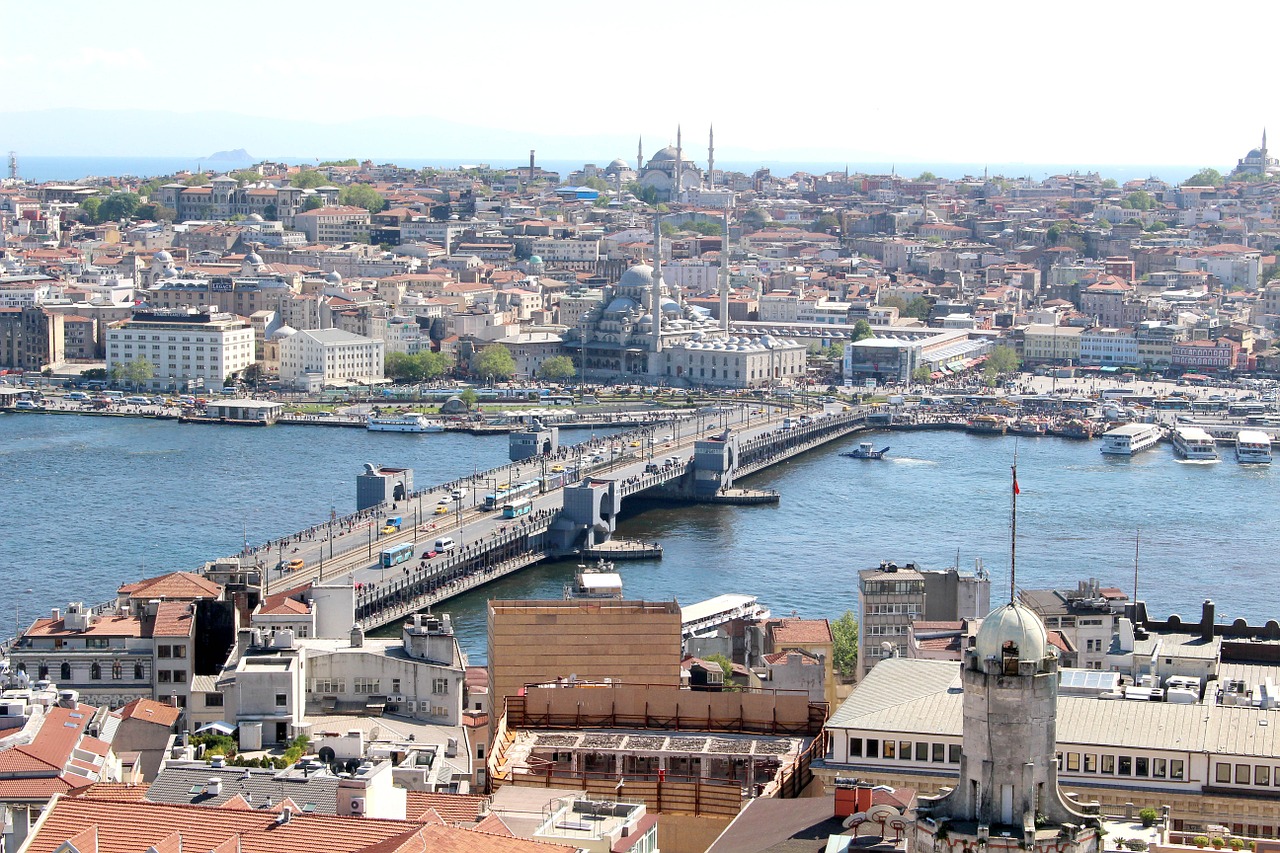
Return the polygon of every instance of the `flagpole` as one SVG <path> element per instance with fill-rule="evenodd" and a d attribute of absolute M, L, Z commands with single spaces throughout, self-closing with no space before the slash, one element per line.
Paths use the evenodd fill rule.
<path fill-rule="evenodd" d="M 1011 552 L 1010 575 L 1010 604 L 1014 604 L 1016 585 L 1016 545 L 1017 523 L 1017 498 L 1020 490 L 1017 481 L 1017 446 L 1015 438 L 1015 446 L 1013 463 L 1011 467 L 1012 473 L 1012 505 L 1011 528 Z"/>

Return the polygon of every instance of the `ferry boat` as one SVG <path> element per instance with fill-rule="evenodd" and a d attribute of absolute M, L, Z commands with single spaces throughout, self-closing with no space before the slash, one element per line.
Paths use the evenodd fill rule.
<path fill-rule="evenodd" d="M 583 564 L 579 565 L 573 584 L 565 584 L 564 595 L 565 600 L 584 599 L 610 599 L 621 600 L 623 596 L 621 575 L 616 572 L 614 563 L 600 559 L 594 566 Z"/>
<path fill-rule="evenodd" d="M 982 414 L 974 416 L 968 421 L 967 428 L 971 432 L 987 434 L 1005 434 L 1007 430 L 1007 422 L 1005 418 L 995 415 Z"/>
<path fill-rule="evenodd" d="M 441 424 L 429 420 L 424 414 L 406 414 L 391 416 L 371 416 L 367 418 L 366 426 L 369 431 L 407 432 L 412 433 L 442 432 L 444 428 Z"/>
<path fill-rule="evenodd" d="M 1130 456 L 1155 446 L 1159 441 L 1162 434 L 1159 426 L 1152 424 L 1131 423 L 1117 427 L 1103 434 L 1101 450 L 1102 454 Z"/>
<path fill-rule="evenodd" d="M 883 458 L 890 448 L 886 446 L 884 449 L 876 450 L 871 442 L 861 442 L 855 450 L 850 451 L 839 454 L 844 457 L 859 459 L 879 459 Z"/>
<path fill-rule="evenodd" d="M 1175 428 L 1172 437 L 1172 442 L 1176 453 L 1188 461 L 1218 461 L 1219 457 L 1215 441 L 1209 433 L 1199 427 L 1180 425 Z"/>
<path fill-rule="evenodd" d="M 681 608 L 682 626 L 682 634 L 685 639 L 704 636 L 713 636 L 718 628 L 736 619 L 752 621 L 769 619 L 771 615 L 769 609 L 759 604 L 756 596 L 740 594 L 723 594 L 707 600 L 690 605 Z"/>
<path fill-rule="evenodd" d="M 1252 430 L 1242 430 L 1237 433 L 1236 440 L 1236 459 L 1239 464 L 1266 464 L 1272 462 L 1271 439 L 1266 432 Z"/>

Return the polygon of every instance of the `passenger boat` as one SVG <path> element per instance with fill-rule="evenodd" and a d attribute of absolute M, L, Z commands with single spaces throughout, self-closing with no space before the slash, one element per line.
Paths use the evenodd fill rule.
<path fill-rule="evenodd" d="M 723 594 L 708 600 L 681 607 L 682 633 L 685 639 L 697 636 L 714 636 L 718 628 L 738 619 L 749 621 L 769 620 L 771 613 L 768 608 L 759 604 L 756 596 L 740 594 Z"/>
<path fill-rule="evenodd" d="M 1134 423 L 1117 427 L 1103 434 L 1101 450 L 1102 454 L 1130 456 L 1155 446 L 1160 440 L 1162 434 L 1159 425 Z"/>
<path fill-rule="evenodd" d="M 1237 433 L 1236 440 L 1236 459 L 1239 464 L 1266 464 L 1272 462 L 1271 439 L 1266 432 L 1252 430 L 1242 430 Z"/>
<path fill-rule="evenodd" d="M 1007 430 L 1007 420 L 1000 416 L 983 414 L 974 416 L 968 421 L 967 430 L 977 433 L 1004 435 Z"/>
<path fill-rule="evenodd" d="M 1037 436 L 1041 436 L 1046 434 L 1048 429 L 1048 422 L 1042 418 L 1032 416 L 1020 418 L 1016 426 L 1016 430 L 1020 435 Z"/>
<path fill-rule="evenodd" d="M 1096 425 L 1087 420 L 1076 418 L 1067 420 L 1063 425 L 1061 432 L 1064 437 L 1087 440 L 1094 438 L 1096 431 Z"/>
<path fill-rule="evenodd" d="M 623 599 L 621 575 L 616 572 L 614 563 L 600 559 L 594 566 L 583 564 L 579 565 L 573 584 L 565 584 L 564 595 L 565 600 L 582 599 Z"/>
<path fill-rule="evenodd" d="M 883 458 L 890 448 L 886 446 L 884 449 L 876 450 L 871 442 L 861 442 L 855 450 L 850 451 L 839 454 L 844 457 L 859 459 L 879 459 Z"/>
<path fill-rule="evenodd" d="M 441 424 L 431 421 L 423 414 L 407 414 L 391 416 L 371 416 L 367 418 L 366 426 L 369 431 L 405 432 L 413 433 L 442 432 L 444 428 Z"/>
<path fill-rule="evenodd" d="M 1173 430 L 1172 441 L 1176 453 L 1188 461 L 1218 461 L 1219 457 L 1215 441 L 1209 433 L 1199 427 L 1180 425 Z"/>

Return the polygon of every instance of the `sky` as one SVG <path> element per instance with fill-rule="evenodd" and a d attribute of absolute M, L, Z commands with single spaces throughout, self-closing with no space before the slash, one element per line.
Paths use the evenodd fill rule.
<path fill-rule="evenodd" d="M 1280 150 L 1280 116 L 1269 91 L 1271 51 L 1250 39 L 1244 22 L 1268 14 L 1263 3 L 1077 2 L 1068 6 L 1001 2 L 738 2 L 649 0 L 643 3 L 392 0 L 370 5 L 326 0 L 221 0 L 217 3 L 138 0 L 128 5 L 65 0 L 55 4 L 0 0 L 6 32 L 29 36 L 6 41 L 0 73 L 9 83 L 0 110 L 0 146 L 23 147 L 30 154 L 187 155 L 214 148 L 247 147 L 256 157 L 305 154 L 383 157 L 510 157 L 522 137 L 537 142 L 546 158 L 633 159 L 639 134 L 647 157 L 683 127 L 685 148 L 704 161 L 708 125 L 715 124 L 717 159 L 806 161 L 1231 165 L 1259 142 L 1262 126 L 1271 124 Z M 209 124 L 239 138 L 195 142 L 116 115 L 122 110 L 253 116 L 257 125 L 223 117 Z M 6 115 L 67 108 L 103 111 L 93 121 L 112 133 L 68 133 L 51 117 Z"/>

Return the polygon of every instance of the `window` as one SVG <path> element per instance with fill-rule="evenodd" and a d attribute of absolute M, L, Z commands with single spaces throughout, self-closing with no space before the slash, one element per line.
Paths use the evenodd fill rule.
<path fill-rule="evenodd" d="M 401 679 L 395 677 L 392 681 L 392 685 L 391 692 L 394 694 L 399 694 L 401 691 Z"/>
<path fill-rule="evenodd" d="M 275 693 L 275 703 L 276 707 L 287 707 L 287 694 L 283 693 Z"/>
<path fill-rule="evenodd" d="M 449 692 L 449 680 L 446 678 L 435 678 L 433 681 L 433 694 L 442 695 L 447 695 Z"/>
<path fill-rule="evenodd" d="M 224 701 L 224 696 L 220 693 L 209 693 L 205 695 L 205 707 L 223 707 Z"/>
<path fill-rule="evenodd" d="M 1215 781 L 1218 783 L 1230 783 L 1231 779 L 1231 765 L 1224 763 L 1217 763 L 1215 770 Z"/>
<path fill-rule="evenodd" d="M 1115 755 L 1101 755 L 1101 772 L 1104 774 L 1115 774 Z"/>
<path fill-rule="evenodd" d="M 1180 780 L 1184 778 L 1184 761 L 1179 759 L 1171 759 L 1169 763 L 1170 773 L 1170 778 L 1176 780 Z"/>
<path fill-rule="evenodd" d="M 93 662 L 90 667 L 90 680 L 101 680 L 102 675 L 101 666 L 98 662 Z"/>
<path fill-rule="evenodd" d="M 71 667 L 69 663 L 63 662 L 60 666 L 60 680 L 65 681 L 69 681 L 71 678 Z"/>
<path fill-rule="evenodd" d="M 866 755 L 870 758 L 877 758 L 879 750 L 879 740 L 868 739 L 866 742 Z"/>
<path fill-rule="evenodd" d="M 1258 765 L 1254 769 L 1254 785 L 1266 786 L 1270 784 L 1270 770 L 1269 766 Z"/>
<path fill-rule="evenodd" d="M 929 761 L 929 744 L 926 742 L 916 742 L 915 747 L 915 761 Z"/>
<path fill-rule="evenodd" d="M 185 683 L 187 680 L 187 672 L 184 670 L 173 670 L 173 681 L 176 683 Z"/>
<path fill-rule="evenodd" d="M 1162 758 L 1156 758 L 1152 760 L 1152 775 L 1157 778 L 1165 778 L 1167 775 L 1167 760 Z"/>
<path fill-rule="evenodd" d="M 898 756 L 899 760 L 911 760 L 912 756 L 912 743 L 909 741 L 900 741 L 898 745 Z"/>
<path fill-rule="evenodd" d="M 961 756 L 961 746 L 957 744 L 952 744 L 948 746 L 948 763 L 957 764 L 960 762 Z"/>
<path fill-rule="evenodd" d="M 112 676 L 113 680 L 120 680 L 123 676 L 123 671 L 122 664 L 118 661 L 114 661 L 112 664 Z"/>
<path fill-rule="evenodd" d="M 855 738 L 851 737 L 849 740 L 849 751 L 848 753 L 850 758 L 862 757 L 862 744 L 863 742 L 861 738 Z"/>
<path fill-rule="evenodd" d="M 1084 754 L 1084 771 L 1090 773 L 1097 773 L 1097 756 L 1094 754 Z"/>
<path fill-rule="evenodd" d="M 1135 760 L 1135 774 L 1138 776 L 1145 777 L 1149 775 L 1148 769 L 1149 761 L 1147 757 L 1137 757 Z"/>
<path fill-rule="evenodd" d="M 1250 765 L 1242 764 L 1237 764 L 1235 767 L 1235 783 L 1246 785 L 1250 783 L 1251 773 Z"/>
<path fill-rule="evenodd" d="M 945 761 L 945 744 L 936 743 L 932 745 L 932 762 L 941 763 Z"/>
<path fill-rule="evenodd" d="M 170 683 L 172 679 L 172 673 L 168 670 L 158 670 L 156 674 L 158 683 Z"/>
<path fill-rule="evenodd" d="M 168 645 L 159 645 L 157 648 L 157 657 L 163 659 L 167 659 L 171 657 L 171 647 Z"/>
<path fill-rule="evenodd" d="M 379 689 L 379 680 L 365 677 L 355 677 L 353 688 L 356 694 L 367 695 L 377 693 Z"/>
<path fill-rule="evenodd" d="M 896 757 L 896 741 L 890 740 L 885 740 L 883 743 L 883 757 L 886 759 L 891 759 Z"/>
<path fill-rule="evenodd" d="M 142 680 L 144 677 L 144 671 L 142 663 L 136 663 L 134 666 L 134 680 Z"/>
<path fill-rule="evenodd" d="M 185 659 L 187 656 L 187 649 L 185 645 L 174 645 L 172 648 L 174 658 L 181 659 Z"/>
<path fill-rule="evenodd" d="M 91 649 L 105 649 L 109 647 L 109 640 L 106 638 L 91 638 L 86 638 L 86 648 Z"/>
<path fill-rule="evenodd" d="M 1080 753 L 1068 752 L 1067 757 L 1066 769 L 1070 772 L 1078 772 L 1080 769 Z"/>

